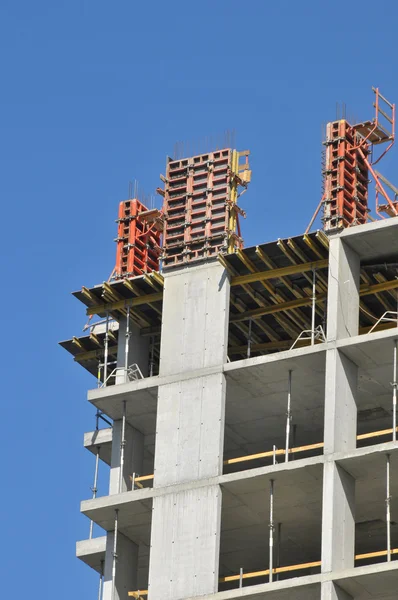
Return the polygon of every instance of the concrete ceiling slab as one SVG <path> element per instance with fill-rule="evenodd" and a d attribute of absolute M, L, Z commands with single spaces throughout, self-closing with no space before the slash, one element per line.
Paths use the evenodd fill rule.
<path fill-rule="evenodd" d="M 398 217 L 395 217 L 347 229 L 338 235 L 349 247 L 357 253 L 362 261 L 367 261 L 375 259 L 385 259 L 398 253 Z"/>

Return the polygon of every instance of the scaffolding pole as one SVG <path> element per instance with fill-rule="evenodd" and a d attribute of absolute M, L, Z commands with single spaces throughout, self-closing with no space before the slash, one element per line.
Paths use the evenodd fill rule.
<path fill-rule="evenodd" d="M 99 465 L 100 446 L 97 446 L 96 451 L 95 469 L 93 486 L 92 488 L 92 492 L 93 494 L 92 499 L 95 499 L 97 494 L 98 473 Z M 89 539 L 92 539 L 93 533 L 93 527 L 94 523 L 93 520 L 90 520 L 90 524 Z"/>
<path fill-rule="evenodd" d="M 311 345 L 314 345 L 315 341 L 315 322 L 316 300 L 316 269 L 313 269 L 312 295 L 312 306 L 311 327 Z"/>
<path fill-rule="evenodd" d="M 250 317 L 249 322 L 248 337 L 247 354 L 247 358 L 250 358 L 251 354 L 252 333 L 252 320 Z"/>
<path fill-rule="evenodd" d="M 282 523 L 279 522 L 277 525 L 277 548 L 276 565 L 276 569 L 279 569 L 280 565 L 280 560 L 281 540 L 281 531 Z M 279 580 L 279 572 L 277 572 L 276 579 L 278 582 Z"/>
<path fill-rule="evenodd" d="M 392 382 L 393 390 L 393 433 L 392 431 L 393 439 L 394 443 L 397 439 L 397 389 L 398 385 L 397 378 L 397 364 L 398 344 L 398 340 L 394 340 L 393 364 L 393 384 Z"/>
<path fill-rule="evenodd" d="M 102 600 L 103 587 L 104 567 L 104 562 L 105 561 L 101 560 L 100 567 L 100 576 L 99 581 L 98 596 L 98 600 Z"/>
<path fill-rule="evenodd" d="M 287 410 L 286 417 L 287 415 L 286 426 L 286 434 L 285 455 L 285 462 L 289 462 L 289 453 L 290 437 L 291 415 L 291 401 L 292 379 L 292 370 L 289 370 L 288 379 L 288 397 Z"/>
<path fill-rule="evenodd" d="M 103 377 L 104 381 L 104 387 L 108 386 L 107 385 L 107 374 L 108 362 L 109 340 L 109 314 L 107 311 L 106 316 L 106 322 L 105 320 L 106 326 L 105 332 L 104 347 L 104 373 Z"/>
<path fill-rule="evenodd" d="M 270 511 L 269 534 L 269 582 L 273 582 L 273 545 L 274 521 L 273 523 L 274 515 L 274 480 L 270 479 Z"/>
<path fill-rule="evenodd" d="M 129 381 L 128 380 L 128 368 L 129 352 L 130 330 L 130 306 L 127 306 L 126 313 L 126 322 L 125 343 L 125 382 Z"/>
<path fill-rule="evenodd" d="M 151 336 L 150 341 L 151 348 L 150 353 L 150 363 L 149 376 L 152 377 L 154 373 L 154 350 L 155 340 L 154 336 Z"/>
<path fill-rule="evenodd" d="M 120 460 L 119 483 L 119 493 L 123 492 L 122 491 L 122 486 L 124 470 L 125 452 L 126 441 L 125 437 L 126 423 L 126 402 L 124 399 L 123 404 L 122 429 L 121 435 L 120 454 Z"/>
<path fill-rule="evenodd" d="M 390 456 L 388 453 L 386 456 L 386 514 L 387 536 L 387 561 L 390 562 L 391 560 L 391 506 L 390 483 Z"/>
<path fill-rule="evenodd" d="M 112 600 L 115 600 L 116 576 L 117 549 L 117 545 L 118 523 L 118 509 L 115 509 L 115 513 L 114 534 L 113 555 L 112 572 Z"/>

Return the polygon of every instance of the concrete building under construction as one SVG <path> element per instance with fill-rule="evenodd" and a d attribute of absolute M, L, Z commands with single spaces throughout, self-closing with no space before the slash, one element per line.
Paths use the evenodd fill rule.
<path fill-rule="evenodd" d="M 93 497 L 82 501 L 81 511 L 87 518 L 87 539 L 77 542 L 77 556 L 98 573 L 98 587 L 91 596 L 100 600 L 126 600 L 130 597 L 154 600 L 185 600 L 201 596 L 209 600 L 244 598 L 255 600 L 396 600 L 398 596 L 398 446 L 397 442 L 398 252 L 398 190 L 375 167 L 394 142 L 395 107 L 375 88 L 374 118 L 355 125 L 342 118 L 327 125 L 323 157 L 323 192 L 318 208 L 305 234 L 244 248 L 239 219 L 245 216 L 237 201 L 250 185 L 249 153 L 227 147 L 190 157 L 169 159 L 162 181 L 162 210 L 148 209 L 137 197 L 119 204 L 115 268 L 107 282 L 75 292 L 90 318 L 85 334 L 60 343 L 96 380 L 87 397 L 96 410 L 95 429 L 84 434 L 84 445 L 93 455 Z M 98 469 L 109 469 L 109 489 L 98 489 Z M 376 210 L 370 215 L 371 179 L 375 186 Z M 322 213 L 321 229 L 311 231 L 318 210 Z"/>

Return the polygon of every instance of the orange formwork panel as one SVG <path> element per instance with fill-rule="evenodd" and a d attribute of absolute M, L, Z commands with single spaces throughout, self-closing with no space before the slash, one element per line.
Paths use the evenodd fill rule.
<path fill-rule="evenodd" d="M 366 223 L 368 216 L 368 167 L 366 159 L 369 153 L 369 145 L 356 130 L 345 119 L 327 124 L 326 147 L 326 155 L 324 177 L 324 207 L 323 222 L 325 231 L 338 230 L 352 226 Z"/>
<path fill-rule="evenodd" d="M 159 262 L 161 239 L 161 233 L 156 226 L 156 223 L 150 218 L 151 212 L 137 199 L 122 201 L 119 206 L 119 215 L 117 220 L 118 226 L 118 235 L 116 239 L 117 246 L 116 257 L 116 263 L 114 273 L 114 278 L 119 279 L 131 277 L 159 270 Z"/>
<path fill-rule="evenodd" d="M 180 265 L 189 262 L 207 259 L 234 246 L 240 247 L 242 243 L 239 233 L 238 218 L 239 213 L 243 213 L 237 206 L 237 185 L 246 187 L 250 179 L 248 159 L 249 151 L 239 153 L 234 150 L 227 148 L 188 158 L 169 161 L 166 168 L 165 187 L 161 192 L 164 197 L 163 211 L 164 219 L 162 260 L 164 267 Z M 245 157 L 245 163 L 239 164 L 239 157 Z"/>

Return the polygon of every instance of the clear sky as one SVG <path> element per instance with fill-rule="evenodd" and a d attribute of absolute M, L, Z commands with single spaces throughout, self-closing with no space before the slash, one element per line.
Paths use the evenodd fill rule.
<path fill-rule="evenodd" d="M 321 188 L 320 161 L 322 123 L 336 118 L 336 102 L 346 102 L 348 114 L 362 120 L 372 117 L 372 85 L 377 85 L 388 98 L 398 101 L 397 44 L 398 9 L 395 1 L 356 0 L 344 3 L 313 0 L 187 1 L 81 0 L 2 0 L 0 7 L 0 152 L 2 315 L 2 435 L 1 552 L 2 598 L 61 599 L 97 597 L 97 575 L 74 558 L 75 540 L 87 537 L 89 522 L 79 514 L 79 501 L 90 496 L 95 459 L 82 448 L 83 432 L 94 428 L 94 411 L 86 402 L 86 390 L 96 384 L 56 343 L 80 333 L 85 321 L 85 310 L 69 292 L 105 281 L 114 265 L 117 209 L 119 201 L 127 197 L 129 180 L 137 179 L 147 193 L 154 192 L 176 140 L 199 140 L 234 128 L 238 149 L 250 149 L 254 180 L 241 202 L 248 216 L 242 227 L 246 246 L 304 232 L 319 201 Z M 395 148 L 384 162 L 384 174 L 398 184 L 398 152 Z"/>

